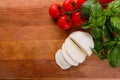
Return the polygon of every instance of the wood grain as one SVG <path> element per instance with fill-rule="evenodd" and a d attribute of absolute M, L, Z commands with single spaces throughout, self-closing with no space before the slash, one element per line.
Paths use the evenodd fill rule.
<path fill-rule="evenodd" d="M 73 27 L 73 28 L 67 31 L 64 31 L 59 28 L 58 27 L 54 20 L 52 20 L 48 13 L 48 9 L 51 4 L 54 3 L 62 3 L 62 0 L 47 0 L 49 1 L 41 0 L 0 0 L 0 78 L 120 78 L 120 68 L 116 68 L 116 69 L 110 67 L 107 61 L 102 61 L 97 58 L 94 54 L 90 57 L 88 57 L 86 61 L 82 64 L 81 64 L 77 67 L 73 67 L 67 70 L 61 70 L 58 65 L 57 66 L 54 59 L 54 55 L 56 51 L 60 48 L 61 48 L 62 44 L 67 36 L 72 32 L 77 30 L 81 30 L 81 29 Z"/>
<path fill-rule="evenodd" d="M 37 80 L 119 80 L 119 77 L 118 79 L 108 78 L 42 78 L 40 79 L 34 79 Z"/>

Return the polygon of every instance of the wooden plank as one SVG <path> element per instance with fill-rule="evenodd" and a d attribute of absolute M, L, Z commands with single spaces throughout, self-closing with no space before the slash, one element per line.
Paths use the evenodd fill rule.
<path fill-rule="evenodd" d="M 120 79 L 108 78 L 43 78 L 39 79 L 33 79 L 36 80 L 118 80 Z"/>
<path fill-rule="evenodd" d="M 57 50 L 57 49 L 61 48 L 63 41 L 61 40 L 31 40 L 29 41 L 11 41 L 13 42 L 7 41 L 1 41 L 0 44 L 0 60 L 33 60 L 31 59 L 35 60 L 40 59 L 47 60 L 52 59 L 52 60 L 54 59 L 54 55 Z"/>
<path fill-rule="evenodd" d="M 27 40 L 56 40 L 63 39 L 63 40 L 67 37 L 70 32 L 67 32 L 63 31 L 56 26 L 42 25 L 44 26 L 32 26 L 18 27 L 20 26 L 14 27 L 15 26 L 7 27 L 0 27 L 0 38 L 1 36 L 0 41 L 12 41 Z M 56 32 L 55 30 L 56 28 Z"/>
<path fill-rule="evenodd" d="M 77 67 L 71 67 L 70 69 L 66 70 L 61 70 L 57 64 L 55 63 L 54 58 L 54 56 L 51 60 L 49 57 L 47 59 L 43 58 L 39 59 L 40 60 L 35 59 L 29 60 L 0 60 L 0 77 L 3 78 L 27 78 L 25 77 L 30 78 L 69 78 L 67 77 L 72 78 L 119 78 L 120 74 L 118 74 L 120 70 L 119 68 L 114 69 L 109 66 L 106 61 L 102 61 L 97 58 L 94 57 L 96 56 L 91 56 L 93 57 L 87 58 L 87 60 L 85 62 Z"/>

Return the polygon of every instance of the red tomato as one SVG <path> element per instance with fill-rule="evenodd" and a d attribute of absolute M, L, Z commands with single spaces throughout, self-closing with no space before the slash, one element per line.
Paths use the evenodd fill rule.
<path fill-rule="evenodd" d="M 81 18 L 81 12 L 76 12 L 72 14 L 72 18 L 71 18 L 74 25 L 77 26 L 81 26 L 86 20 L 86 18 Z"/>
<path fill-rule="evenodd" d="M 113 1 L 115 0 L 109 0 L 109 3 Z"/>
<path fill-rule="evenodd" d="M 99 0 L 97 1 L 101 4 L 107 4 L 108 2 L 108 0 Z"/>
<path fill-rule="evenodd" d="M 76 5 L 76 1 L 74 0 L 64 0 L 63 5 L 62 6 L 64 11 L 69 12 L 75 10 L 77 8 Z"/>
<path fill-rule="evenodd" d="M 56 4 L 51 5 L 49 8 L 49 13 L 52 18 L 56 18 L 55 19 L 60 17 L 61 15 L 62 17 L 62 9 L 61 5 L 60 5 L 56 3 Z"/>
<path fill-rule="evenodd" d="M 85 1 L 86 3 L 86 0 L 77 0 L 77 6 L 80 8 Z"/>
<path fill-rule="evenodd" d="M 113 0 L 99 0 L 97 1 L 101 4 L 107 4 L 111 2 L 111 1 L 115 1 Z"/>
<path fill-rule="evenodd" d="M 61 29 L 66 30 L 70 29 L 72 25 L 72 21 L 70 19 L 68 15 L 65 15 L 61 16 L 58 20 L 58 25 Z"/>

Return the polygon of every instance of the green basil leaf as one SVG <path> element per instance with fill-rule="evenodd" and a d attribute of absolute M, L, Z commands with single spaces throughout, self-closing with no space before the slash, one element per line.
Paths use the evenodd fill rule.
<path fill-rule="evenodd" d="M 102 29 L 98 27 L 95 27 L 91 28 L 90 32 L 91 30 L 91 36 L 92 34 L 93 38 L 100 38 L 102 34 Z"/>
<path fill-rule="evenodd" d="M 111 25 L 114 30 L 115 31 L 120 34 L 120 18 L 116 16 L 114 16 L 110 18 Z"/>
<path fill-rule="evenodd" d="M 105 24 L 106 18 L 105 16 L 100 16 L 102 17 L 97 18 L 96 23 L 97 26 L 103 26 Z"/>
<path fill-rule="evenodd" d="M 111 10 L 114 5 L 114 1 L 112 1 L 112 2 L 108 4 L 108 9 L 110 9 Z"/>
<path fill-rule="evenodd" d="M 115 41 L 119 42 L 120 40 L 120 35 L 117 35 L 115 39 Z"/>
<path fill-rule="evenodd" d="M 102 37 L 104 37 L 108 39 L 109 41 L 114 40 L 114 38 L 113 34 L 109 28 L 109 26 L 108 25 L 104 25 L 102 28 Z"/>
<path fill-rule="evenodd" d="M 116 43 L 119 48 L 120 46 L 120 41 L 119 41 Z"/>
<path fill-rule="evenodd" d="M 97 51 L 101 50 L 103 46 L 103 42 L 101 38 L 93 38 L 94 42 L 94 47 Z"/>
<path fill-rule="evenodd" d="M 90 21 L 86 21 L 82 26 L 81 28 L 83 29 L 87 29 L 93 27 L 93 25 L 88 22 Z"/>
<path fill-rule="evenodd" d="M 96 23 L 96 19 L 94 17 L 90 16 L 89 19 L 89 23 Z"/>
<path fill-rule="evenodd" d="M 112 34 L 114 32 L 112 27 L 111 24 L 110 19 L 105 20 L 107 21 L 105 26 L 108 27 L 109 30 Z"/>
<path fill-rule="evenodd" d="M 109 51 L 111 52 L 109 52 L 107 57 L 110 65 L 114 68 L 120 66 L 120 47 L 115 46 Z"/>
<path fill-rule="evenodd" d="M 113 14 L 110 9 L 105 9 L 104 8 L 103 13 L 105 16 L 109 16 L 113 15 Z"/>
<path fill-rule="evenodd" d="M 94 4 L 95 2 L 96 4 L 96 0 L 88 0 L 82 5 L 81 10 L 82 8 L 82 13 L 87 17 L 91 16 L 90 15 L 89 12 L 90 14 L 90 8 L 91 10 L 90 6 Z"/>
<path fill-rule="evenodd" d="M 110 9 L 111 10 L 113 14 L 119 14 L 120 12 L 120 0 L 115 0 L 117 1 L 113 1 L 108 5 L 108 9 Z"/>
<path fill-rule="evenodd" d="M 90 8 L 90 16 L 94 17 L 95 18 L 101 17 L 103 14 L 103 9 L 101 5 L 100 6 L 100 2 L 99 4 L 98 2 L 90 6 L 91 10 Z"/>
<path fill-rule="evenodd" d="M 103 44 L 103 48 L 108 50 L 112 48 L 113 46 L 114 48 L 115 42 L 116 41 L 108 41 L 104 43 Z"/>

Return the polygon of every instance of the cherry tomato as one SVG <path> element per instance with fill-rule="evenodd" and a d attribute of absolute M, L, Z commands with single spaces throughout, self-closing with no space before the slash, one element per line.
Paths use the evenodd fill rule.
<path fill-rule="evenodd" d="M 57 23 L 60 28 L 64 30 L 66 30 L 70 29 L 72 25 L 72 21 L 70 19 L 68 15 L 64 15 L 62 16 L 58 19 L 58 23 Z"/>
<path fill-rule="evenodd" d="M 67 12 L 75 10 L 77 8 L 76 5 L 76 1 L 74 0 L 64 0 L 62 7 L 63 7 L 63 10 Z"/>
<path fill-rule="evenodd" d="M 61 15 L 62 17 L 62 9 L 61 5 L 60 5 L 56 3 L 56 4 L 51 5 L 49 8 L 49 13 L 52 18 L 56 18 L 55 19 L 60 17 Z"/>
<path fill-rule="evenodd" d="M 71 18 L 74 25 L 77 26 L 81 26 L 86 20 L 86 18 L 81 18 L 81 12 L 76 12 L 72 14 L 72 18 Z"/>
<path fill-rule="evenodd" d="M 80 8 L 85 1 L 86 3 L 86 0 L 77 0 L 77 6 Z"/>
<path fill-rule="evenodd" d="M 115 1 L 113 0 L 99 0 L 97 1 L 101 4 L 107 4 L 111 2 L 111 1 Z"/>
<path fill-rule="evenodd" d="M 108 1 L 109 3 L 113 1 L 115 0 L 110 0 Z"/>
<path fill-rule="evenodd" d="M 108 2 L 108 0 L 99 0 L 97 1 L 101 4 L 107 4 Z"/>

